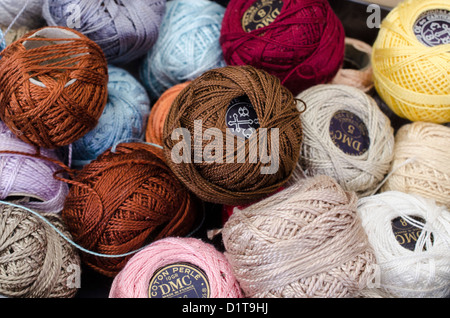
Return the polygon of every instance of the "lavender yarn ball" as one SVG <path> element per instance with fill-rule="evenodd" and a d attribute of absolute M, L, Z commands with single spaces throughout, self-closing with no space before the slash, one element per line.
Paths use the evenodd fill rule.
<path fill-rule="evenodd" d="M 99 45 L 104 52 L 109 63 L 116 64 L 124 64 L 143 56 L 154 44 L 158 36 L 160 24 L 165 11 L 166 0 L 44 0 L 42 14 L 48 25 L 70 27 L 84 34 Z"/>
<path fill-rule="evenodd" d="M 143 140 L 148 117 L 151 107 L 149 98 L 145 89 L 138 80 L 126 70 L 113 65 L 108 65 L 108 72 L 109 78 L 107 87 L 108 91 L 108 98 L 107 103 L 99 120 L 95 128 L 73 143 L 72 163 L 75 168 L 80 168 L 89 163 L 109 148 L 122 141 L 137 139 Z"/>

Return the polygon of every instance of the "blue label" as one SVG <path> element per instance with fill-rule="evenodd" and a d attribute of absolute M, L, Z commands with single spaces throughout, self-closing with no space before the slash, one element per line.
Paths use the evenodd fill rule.
<path fill-rule="evenodd" d="M 427 10 L 419 16 L 414 25 L 414 33 L 419 41 L 426 46 L 431 47 L 439 45 L 450 44 L 450 11 L 443 9 Z"/>

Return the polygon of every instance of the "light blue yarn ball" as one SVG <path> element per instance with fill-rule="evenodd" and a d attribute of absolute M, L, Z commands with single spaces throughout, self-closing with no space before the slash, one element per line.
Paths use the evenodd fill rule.
<path fill-rule="evenodd" d="M 126 70 L 112 65 L 108 66 L 109 79 L 107 87 L 108 89 L 108 100 L 103 112 L 95 128 L 79 139 L 72 144 L 72 163 L 74 167 L 81 168 L 90 162 L 95 159 L 109 148 L 120 142 L 136 139 L 143 140 L 151 105 L 147 92 L 140 82 Z"/>
<path fill-rule="evenodd" d="M 161 94 L 169 88 L 177 84 L 194 79 L 210 69 L 226 66 L 219 41 L 221 26 L 225 10 L 223 6 L 208 0 L 173 0 L 167 2 L 166 11 L 161 24 L 158 39 L 145 58 L 140 67 L 140 77 L 153 100 L 159 98 Z"/>
<path fill-rule="evenodd" d="M 3 32 L 0 29 L 0 51 L 1 51 L 6 48 L 6 41 L 5 41 Z"/>

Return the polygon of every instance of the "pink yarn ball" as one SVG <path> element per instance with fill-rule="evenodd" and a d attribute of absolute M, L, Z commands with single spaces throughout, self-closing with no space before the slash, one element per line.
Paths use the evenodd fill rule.
<path fill-rule="evenodd" d="M 158 276 L 168 284 L 159 283 L 159 287 L 170 285 L 166 278 L 168 271 L 159 275 L 154 274 L 173 264 L 187 264 L 200 270 L 207 279 L 207 283 L 209 286 L 209 298 L 243 298 L 242 292 L 229 264 L 223 253 L 219 252 L 212 244 L 206 243 L 199 239 L 186 237 L 168 237 L 154 242 L 147 247 L 135 254 L 127 263 L 114 279 L 110 291 L 109 298 L 148 298 L 153 286 L 158 286 Z M 180 269 L 176 273 L 170 272 L 172 282 L 171 286 L 181 287 L 183 278 Z M 190 283 L 195 279 L 193 274 L 186 280 Z M 177 296 L 172 294 L 173 299 L 184 296 L 180 294 Z"/>

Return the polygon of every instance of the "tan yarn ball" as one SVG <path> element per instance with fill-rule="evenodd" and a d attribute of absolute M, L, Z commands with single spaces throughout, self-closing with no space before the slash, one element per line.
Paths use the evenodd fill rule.
<path fill-rule="evenodd" d="M 37 216 L 21 208 L 0 204 L 0 295 L 9 298 L 73 298 L 78 290 L 77 286 L 80 281 L 80 259 L 76 249 L 71 245 L 59 234 L 45 222 Z M 65 226 L 59 215 L 47 213 L 41 214 L 62 233 L 70 238 L 70 234 L 66 230 Z"/>
<path fill-rule="evenodd" d="M 4 36 L 5 42 L 7 46 L 23 37 L 24 35 L 31 31 L 31 29 L 26 26 L 22 26 L 16 27 L 14 26 L 11 28 L 9 30 L 6 34 L 4 33 L 8 30 L 8 26 L 2 25 L 0 25 L 0 28 Z"/>
<path fill-rule="evenodd" d="M 391 169 L 391 173 L 381 190 L 383 192 L 391 190 L 409 193 L 415 193 L 426 198 L 434 199 L 436 203 L 450 209 L 450 127 L 434 123 L 420 122 L 415 122 L 402 126 L 397 132 L 395 138 L 395 143 L 394 158 Z"/>
<path fill-rule="evenodd" d="M 222 233 L 226 256 L 233 268 L 236 277 L 246 297 L 253 298 L 328 298 L 362 297 L 360 293 L 373 279 L 375 271 L 375 258 L 357 211 L 357 197 L 354 192 L 344 191 L 335 180 L 327 176 L 315 176 L 294 184 L 270 197 L 243 209 L 235 208 L 229 219 L 225 224 Z"/>

